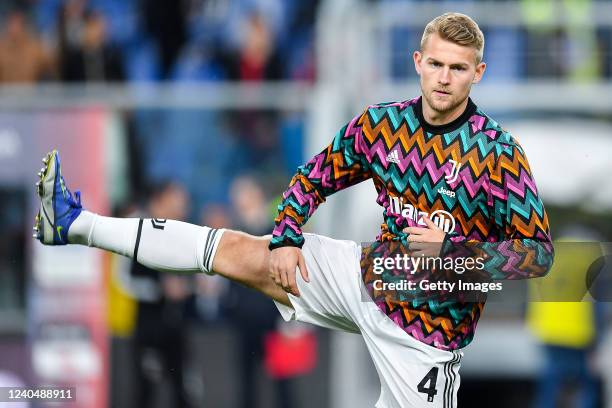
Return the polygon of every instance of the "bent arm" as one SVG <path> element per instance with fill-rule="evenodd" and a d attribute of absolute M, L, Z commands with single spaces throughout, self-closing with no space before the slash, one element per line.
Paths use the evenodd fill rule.
<path fill-rule="evenodd" d="M 285 246 L 302 247 L 304 240 L 302 234 L 302 227 L 318 207 L 327 197 L 336 192 L 361 182 L 371 177 L 371 173 L 364 151 L 364 141 L 362 133 L 363 122 L 366 118 L 367 111 L 354 118 L 337 133 L 330 145 L 298 169 L 292 179 L 288 188 L 283 194 L 283 199 L 278 208 L 278 215 L 275 219 L 275 226 L 269 248 L 273 249 Z"/>

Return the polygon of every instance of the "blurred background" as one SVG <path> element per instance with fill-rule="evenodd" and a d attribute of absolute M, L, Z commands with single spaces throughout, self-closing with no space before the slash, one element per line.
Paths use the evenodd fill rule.
<path fill-rule="evenodd" d="M 341 126 L 371 103 L 416 97 L 420 91 L 411 58 L 427 21 L 446 11 L 461 11 L 473 17 L 485 33 L 486 76 L 471 94 L 476 103 L 516 136 L 526 150 L 551 221 L 553 237 L 601 242 L 601 251 L 609 251 L 612 224 L 612 2 L 584 0 L 412 1 L 387 0 L 4 0 L 0 2 L 0 334 L 0 386 L 49 384 L 77 386 L 77 402 L 56 407 L 372 407 L 379 394 L 378 378 L 360 337 L 281 322 L 271 302 L 248 290 L 210 277 L 162 275 L 133 264 L 127 259 L 84 248 L 44 248 L 29 238 L 37 204 L 33 186 L 42 155 L 56 146 L 61 152 L 69 188 L 82 191 L 86 208 L 107 214 L 180 219 L 209 226 L 238 228 L 256 234 L 269 233 L 279 198 L 296 167 L 326 146 Z M 465 350 L 458 406 L 487 407 L 612 407 L 612 344 L 609 303 L 586 303 L 571 310 L 509 301 L 488 303 L 473 343 Z M 372 241 L 382 219 L 370 181 L 330 198 L 308 225 L 308 230 L 340 239 Z"/>

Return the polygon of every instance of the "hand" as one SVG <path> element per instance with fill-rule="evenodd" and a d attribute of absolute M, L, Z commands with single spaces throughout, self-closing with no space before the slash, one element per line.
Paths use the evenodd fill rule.
<path fill-rule="evenodd" d="M 446 233 L 432 222 L 428 217 L 423 216 L 423 219 L 427 227 L 408 227 L 403 229 L 403 232 L 410 234 L 407 239 L 410 243 L 410 249 L 415 251 L 411 256 L 421 256 L 419 255 L 434 257 L 439 256 L 442 242 L 443 242 L 446 235 Z"/>
<path fill-rule="evenodd" d="M 271 251 L 270 262 L 270 277 L 287 292 L 296 296 L 300 296 L 296 280 L 296 267 L 299 267 L 300 273 L 305 282 L 309 282 L 308 275 L 303 255 L 301 249 L 296 247 L 280 247 Z"/>

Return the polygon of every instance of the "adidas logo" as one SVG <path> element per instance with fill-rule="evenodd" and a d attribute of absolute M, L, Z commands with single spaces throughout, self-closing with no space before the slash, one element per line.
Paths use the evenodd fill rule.
<path fill-rule="evenodd" d="M 400 163 L 399 156 L 397 150 L 394 150 L 388 154 L 386 158 L 388 162 L 399 164 Z"/>
<path fill-rule="evenodd" d="M 446 195 L 453 198 L 457 195 L 456 194 L 454 191 L 448 190 L 443 187 L 440 187 L 438 190 L 437 189 L 438 193 Z"/>

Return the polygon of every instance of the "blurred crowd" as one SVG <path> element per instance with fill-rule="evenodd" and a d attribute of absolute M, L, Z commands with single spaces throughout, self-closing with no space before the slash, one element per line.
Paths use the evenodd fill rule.
<path fill-rule="evenodd" d="M 518 13 L 508 17 L 508 23 L 503 25 L 492 24 L 483 19 L 477 21 L 485 36 L 484 60 L 488 65 L 484 81 L 520 81 L 526 79 L 560 79 L 574 81 L 588 81 L 612 78 L 612 28 L 610 24 L 597 24 L 593 16 L 597 14 L 596 2 L 592 0 L 488 0 L 488 4 L 503 3 L 513 5 Z M 406 63 L 406 56 L 419 46 L 422 31 L 422 27 L 409 27 L 401 25 L 391 27 L 392 48 L 391 52 L 392 76 L 396 79 L 414 78 L 416 75 L 411 65 Z M 384 7 L 403 2 L 400 0 L 369 0 Z M 481 0 L 454 0 L 446 3 L 464 6 L 477 3 Z M 438 1 L 411 0 L 407 3 L 430 3 L 434 7 L 438 6 Z"/>
<path fill-rule="evenodd" d="M 0 84 L 23 84 L 47 81 L 71 83 L 131 81 L 213 81 L 314 80 L 314 23 L 319 1 L 298 2 L 287 0 L 12 0 L 0 2 L 0 14 L 4 23 L 0 29 Z M 147 109 L 135 108 L 116 112 L 120 128 L 130 141 L 129 162 L 133 171 L 129 186 L 133 195 L 140 195 L 145 184 L 165 178 L 176 178 L 186 185 L 198 206 L 211 201 L 227 201 L 229 180 L 239 173 L 255 169 L 275 174 L 284 179 L 293 172 L 301 160 L 303 118 L 299 113 L 257 110 L 243 111 Z M 208 174 L 208 183 L 201 183 L 202 174 Z"/>
<path fill-rule="evenodd" d="M 264 0 L 12 0 L 1 3 L 0 10 L 4 22 L 0 40 L 0 83 L 30 83 L 47 80 L 64 81 L 132 81 L 185 80 L 210 81 L 315 80 L 314 24 L 320 1 Z M 479 21 L 487 39 L 485 58 L 491 69 L 487 79 L 559 78 L 583 80 L 612 77 L 612 29 L 607 25 L 585 24 L 593 14 L 593 1 L 549 1 L 515 0 L 522 17 L 518 25 L 498 26 Z M 422 27 L 391 26 L 391 76 L 396 80 L 415 76 L 407 58 L 418 46 Z M 391 7 L 397 0 L 372 0 L 368 2 Z M 555 8 L 568 17 L 560 24 L 556 23 Z M 457 0 L 453 3 L 476 4 L 479 0 Z"/>
<path fill-rule="evenodd" d="M 0 12 L 4 22 L 0 40 L 0 83 L 33 83 L 46 80 L 73 82 L 108 81 L 207 80 L 242 80 L 249 81 L 272 80 L 314 80 L 313 24 L 319 1 L 297 2 L 289 0 L 174 0 L 14 0 L 1 3 Z"/>
<path fill-rule="evenodd" d="M 232 385 L 237 391 L 234 396 L 236 407 L 272 406 L 287 408 L 296 407 L 293 380 L 312 371 L 316 363 L 316 340 L 311 329 L 295 323 L 289 324 L 282 322 L 272 301 L 257 292 L 242 286 L 214 276 L 164 274 L 122 258 L 120 266 L 114 270 L 111 285 L 120 289 L 112 291 L 111 329 L 114 335 L 123 338 L 124 342 L 114 342 L 114 353 L 128 352 L 129 360 L 113 358 L 111 406 L 150 407 L 160 406 L 160 400 L 174 407 L 201 406 L 205 403 L 215 405 L 214 396 L 202 394 L 202 390 L 219 383 L 218 379 L 195 388 L 188 380 L 195 377 L 198 383 L 202 381 L 199 372 L 203 371 L 214 377 L 209 361 L 199 361 L 188 345 L 198 327 L 224 327 L 231 332 L 234 340 L 229 346 L 235 359 L 223 363 L 234 373 Z M 208 205 L 200 211 L 200 223 L 216 228 L 235 228 L 260 236 L 271 232 L 272 216 L 268 198 L 261 183 L 254 176 L 245 174 L 234 179 L 230 185 L 230 205 Z M 118 210 L 118 215 L 186 220 L 190 212 L 191 202 L 188 191 L 178 181 L 166 181 L 150 186 L 143 201 L 128 203 Z M 266 378 L 271 387 L 271 396 L 261 396 L 261 378 Z M 135 304 L 135 314 L 126 313 L 125 301 L 120 296 Z M 296 360 L 278 354 L 285 351 L 297 356 Z M 225 403 L 232 400 L 226 394 Z"/>

